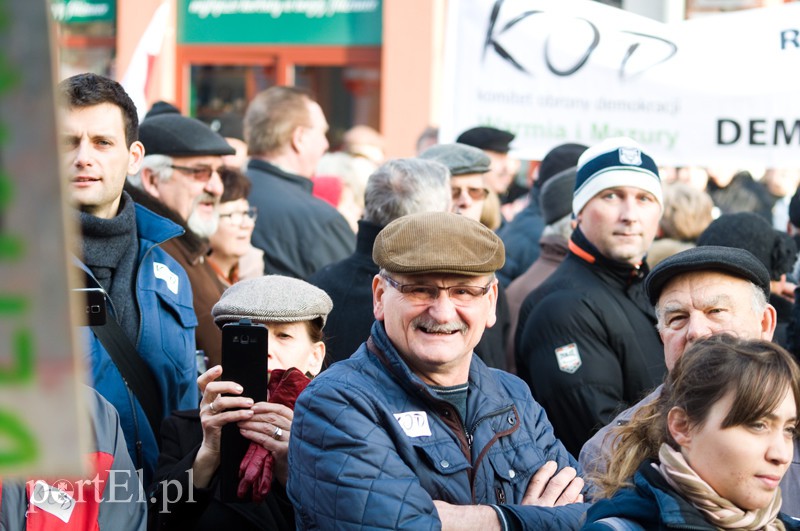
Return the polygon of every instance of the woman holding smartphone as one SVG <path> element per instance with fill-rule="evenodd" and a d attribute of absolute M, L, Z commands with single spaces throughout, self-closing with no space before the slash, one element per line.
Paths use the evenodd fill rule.
<path fill-rule="evenodd" d="M 224 380 L 224 366 L 213 367 L 197 378 L 202 396 L 199 409 L 176 412 L 164 421 L 161 432 L 162 442 L 155 482 L 150 489 L 150 529 L 237 529 L 291 529 L 295 527 L 293 509 L 284 489 L 288 473 L 287 453 L 292 421 L 294 400 L 309 378 L 320 372 L 325 355 L 322 330 L 333 303 L 325 292 L 301 280 L 275 275 L 237 282 L 226 291 L 211 311 L 219 327 L 245 318 L 268 327 L 268 370 L 276 375 L 270 386 L 270 397 L 267 402 L 255 402 L 242 394 L 242 387 L 236 382 Z M 241 434 L 252 442 L 251 449 L 270 455 L 272 480 L 268 485 L 259 484 L 265 476 L 259 468 L 255 479 L 253 460 L 243 463 L 243 469 L 250 467 L 241 488 L 246 499 L 239 503 L 224 503 L 219 496 L 220 439 L 222 427 L 236 422 Z M 281 395 L 283 403 L 273 403 L 274 395 Z"/>
<path fill-rule="evenodd" d="M 667 377 L 660 397 L 637 412 L 628 424 L 619 427 L 612 434 L 618 443 L 608 463 L 607 474 L 597 479 L 604 498 L 588 509 L 586 530 L 620 529 L 726 529 L 769 530 L 800 529 L 800 523 L 781 513 L 780 481 L 792 461 L 794 439 L 797 434 L 800 393 L 800 370 L 791 355 L 776 344 L 760 340 L 741 340 L 722 334 L 699 341 L 687 350 Z"/>

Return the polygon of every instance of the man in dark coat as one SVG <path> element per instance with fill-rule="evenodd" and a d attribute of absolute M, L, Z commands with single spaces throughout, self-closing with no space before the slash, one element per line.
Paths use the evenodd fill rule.
<path fill-rule="evenodd" d="M 518 373 L 529 385 L 535 397 L 545 408 L 558 436 L 573 455 L 577 455 L 582 445 L 595 431 L 609 422 L 621 406 L 628 407 L 660 382 L 665 372 L 662 346 L 656 330 L 656 316 L 644 292 L 643 280 L 648 270 L 644 257 L 657 232 L 662 210 L 662 191 L 656 163 L 632 139 L 612 137 L 587 150 L 579 159 L 572 208 L 577 224 L 569 244 L 570 253 L 554 273 L 526 298 L 521 309 L 516 340 L 516 357 Z"/>
<path fill-rule="evenodd" d="M 253 184 L 248 200 L 259 212 L 251 243 L 264 251 L 264 274 L 277 274 L 305 279 L 322 267 L 347 257 L 354 251 L 355 237 L 346 220 L 335 208 L 312 195 L 312 176 L 319 161 L 328 148 L 326 136 L 328 125 L 321 108 L 307 93 L 297 88 L 280 86 L 268 89 L 258 94 L 250 104 L 245 115 L 244 128 L 250 159 L 245 173 Z"/>
<path fill-rule="evenodd" d="M 222 137 L 200 121 L 172 112 L 166 112 L 144 120 L 140 126 L 140 137 L 145 147 L 146 153 L 140 174 L 130 182 L 144 191 L 135 198 L 160 214 L 177 222 L 187 229 L 183 236 L 169 241 L 162 246 L 187 272 L 192 288 L 194 308 L 199 322 L 196 331 L 197 349 L 204 353 L 209 367 L 221 363 L 221 333 L 212 321 L 211 308 L 218 300 L 225 288 L 210 265 L 205 259 L 209 251 L 207 240 L 217 229 L 219 218 L 218 206 L 223 190 L 223 184 L 217 170 L 222 164 L 222 157 L 236 152 Z"/>
<path fill-rule="evenodd" d="M 359 222 L 356 251 L 348 258 L 325 267 L 310 277 L 308 281 L 324 290 L 333 300 L 334 305 L 324 329 L 328 363 L 332 363 L 349 358 L 368 337 L 374 320 L 372 305 L 372 280 L 379 271 L 371 256 L 375 239 L 382 228 L 398 217 L 418 212 L 447 211 L 451 202 L 450 177 L 446 168 L 440 164 L 411 158 L 391 160 L 380 167 L 370 177 L 366 186 L 364 215 Z"/>

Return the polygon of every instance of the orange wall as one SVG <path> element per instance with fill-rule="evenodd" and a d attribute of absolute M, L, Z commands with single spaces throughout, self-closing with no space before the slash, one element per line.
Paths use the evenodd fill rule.
<path fill-rule="evenodd" d="M 435 96 L 439 91 L 441 68 L 441 44 L 444 31 L 444 0 L 384 0 L 382 53 L 381 130 L 386 139 L 386 152 L 388 157 L 403 157 L 415 155 L 415 143 L 420 134 L 428 125 L 438 125 L 438 103 Z"/>

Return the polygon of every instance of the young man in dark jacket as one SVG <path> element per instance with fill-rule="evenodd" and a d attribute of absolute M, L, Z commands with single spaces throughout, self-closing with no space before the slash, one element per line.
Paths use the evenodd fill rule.
<path fill-rule="evenodd" d="M 494 326 L 497 295 L 495 272 L 504 262 L 504 249 L 499 237 L 480 223 L 452 213 L 434 212 L 404 216 L 390 223 L 377 235 L 372 254 L 381 271 L 372 280 L 374 322 L 370 339 L 349 359 L 339 362 L 317 377 L 297 400 L 289 448 L 288 494 L 294 505 L 299 529 L 341 529 L 345 527 L 384 529 L 480 528 L 485 529 L 578 529 L 585 507 L 581 502 L 583 484 L 577 464 L 554 435 L 543 409 L 534 401 L 524 383 L 509 373 L 488 368 L 473 352 L 486 327 Z"/>
<path fill-rule="evenodd" d="M 572 208 L 577 225 L 569 243 L 569 254 L 552 275 L 525 299 L 520 311 L 515 344 L 518 374 L 527 382 L 536 398 L 546 410 L 558 436 L 573 455 L 577 455 L 582 445 L 595 431 L 608 423 L 620 408 L 632 405 L 646 392 L 660 383 L 665 372 L 662 346 L 655 328 L 656 316 L 644 293 L 643 280 L 649 270 L 644 258 L 656 234 L 662 210 L 662 192 L 656 164 L 634 140 L 613 137 L 583 152 L 579 159 Z"/>

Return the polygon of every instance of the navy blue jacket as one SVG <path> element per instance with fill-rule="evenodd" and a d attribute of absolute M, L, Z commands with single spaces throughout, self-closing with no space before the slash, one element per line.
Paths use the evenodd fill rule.
<path fill-rule="evenodd" d="M 175 260 L 159 247 L 161 243 L 182 233 L 183 229 L 172 222 L 136 204 L 136 220 L 139 248 L 137 263 L 135 291 L 141 320 L 136 348 L 153 373 L 161 393 L 163 418 L 174 410 L 196 408 L 199 401 L 196 381 L 197 373 L 195 354 L 195 329 L 197 322 L 192 302 L 192 289 L 185 272 Z M 152 478 L 159 452 L 158 445 L 145 413 L 138 401 L 128 389 L 116 366 L 105 349 L 88 327 L 83 327 L 87 361 L 91 373 L 93 387 L 117 409 L 130 456 L 137 468 L 144 468 L 144 485 Z M 142 442 L 141 452 L 136 447 L 136 441 Z M 87 267 L 81 264 L 86 272 L 91 275 Z M 114 313 L 111 305 L 109 312 Z"/>
<path fill-rule="evenodd" d="M 539 242 L 545 226 L 539 203 L 540 188 L 535 185 L 530 192 L 530 203 L 514 217 L 512 221 L 498 229 L 497 233 L 504 243 L 506 254 L 506 260 L 504 265 L 496 274 L 501 285 L 506 287 L 515 279 L 525 272 L 538 258 L 540 254 L 540 247 Z"/>
<path fill-rule="evenodd" d="M 653 460 L 647 460 L 640 466 L 633 479 L 633 487 L 620 490 L 611 498 L 598 501 L 588 510 L 586 524 L 582 530 L 591 531 L 602 531 L 613 528 L 598 520 L 615 517 L 634 522 L 648 530 L 688 529 L 695 530 L 714 530 L 718 529 L 704 518 L 698 510 L 669 485 L 660 473 L 652 467 Z M 788 530 L 800 529 L 800 522 L 782 513 L 778 516 Z"/>
<path fill-rule="evenodd" d="M 434 499 L 461 505 L 501 505 L 527 529 L 577 529 L 587 505 L 577 504 L 553 508 L 519 505 L 533 474 L 548 460 L 556 461 L 559 467 L 580 467 L 555 437 L 543 409 L 533 400 L 525 383 L 513 375 L 487 367 L 474 353 L 471 360 L 465 423 L 451 404 L 438 398 L 409 368 L 387 338 L 382 321 L 373 324 L 371 340 L 348 359 L 335 364 L 312 381 L 297 400 L 290 442 L 288 494 L 295 507 L 297 529 L 438 529 L 442 526 L 433 503 Z"/>

